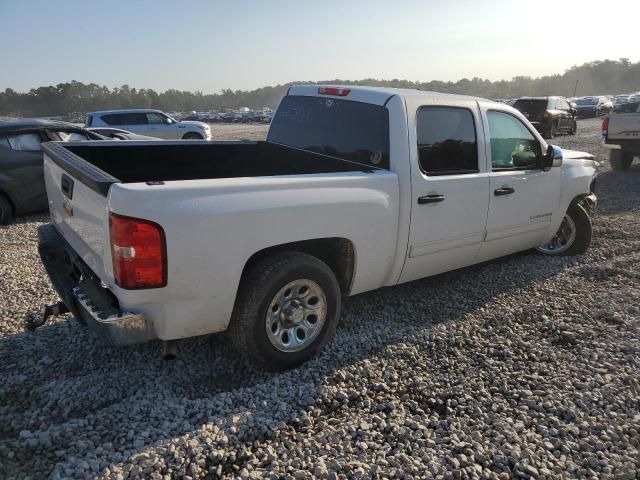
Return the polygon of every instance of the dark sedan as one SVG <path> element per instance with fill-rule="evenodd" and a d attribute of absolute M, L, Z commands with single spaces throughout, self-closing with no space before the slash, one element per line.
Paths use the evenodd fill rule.
<path fill-rule="evenodd" d="M 47 209 L 47 199 L 44 181 L 42 142 L 57 141 L 105 140 L 105 137 L 68 123 L 64 122 L 35 119 L 27 119 L 18 121 L 0 122 L 0 226 L 10 223 L 14 217 L 23 214 Z"/>
<path fill-rule="evenodd" d="M 612 102 L 604 96 L 589 96 L 580 98 L 575 101 L 576 104 L 577 116 L 579 118 L 589 118 L 598 117 L 610 113 L 613 108 Z"/>

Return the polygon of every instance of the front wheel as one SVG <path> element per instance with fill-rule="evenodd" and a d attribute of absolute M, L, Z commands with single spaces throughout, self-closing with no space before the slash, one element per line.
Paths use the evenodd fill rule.
<path fill-rule="evenodd" d="M 552 239 L 548 242 L 537 247 L 536 250 L 542 254 L 556 256 L 571 256 L 585 253 L 591 243 L 592 233 L 592 226 L 590 216 L 580 204 L 573 202 L 566 213 L 558 230 Z"/>
<path fill-rule="evenodd" d="M 202 136 L 197 133 L 191 133 L 193 132 L 189 133 L 186 133 L 182 138 L 186 140 L 202 140 L 203 138 Z"/>
<path fill-rule="evenodd" d="M 318 258 L 299 252 L 290 251 L 279 253 L 262 260 L 250 269 L 241 282 L 229 330 L 236 349 L 262 368 L 274 371 L 289 369 L 298 366 L 319 352 L 332 338 L 339 319 L 341 304 L 340 287 L 332 270 Z"/>

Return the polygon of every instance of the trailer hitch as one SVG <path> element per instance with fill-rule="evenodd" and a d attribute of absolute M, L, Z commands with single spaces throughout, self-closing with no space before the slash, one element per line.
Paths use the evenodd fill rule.
<path fill-rule="evenodd" d="M 35 316 L 30 317 L 27 321 L 26 327 L 28 331 L 34 331 L 45 323 L 49 317 L 61 315 L 70 312 L 69 308 L 66 306 L 64 302 L 60 301 L 55 304 L 46 306 L 43 313 L 39 317 Z"/>

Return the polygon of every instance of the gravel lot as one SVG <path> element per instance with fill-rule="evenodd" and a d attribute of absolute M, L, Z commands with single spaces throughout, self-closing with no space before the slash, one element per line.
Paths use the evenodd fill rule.
<path fill-rule="evenodd" d="M 598 188 L 600 207 L 594 218 L 594 241 L 587 256 L 572 258 L 547 258 L 525 254 L 348 299 L 334 341 L 321 356 L 293 371 L 275 374 L 254 371 L 241 362 L 223 335 L 182 341 L 179 359 L 170 362 L 160 361 L 160 343 L 124 348 L 107 348 L 69 317 L 59 318 L 33 334 L 23 333 L 24 317 L 56 299 L 36 254 L 36 227 L 47 220 L 46 215 L 28 216 L 0 232 L 0 478 L 295 478 L 599 478 L 631 479 L 640 477 L 640 195 L 640 164 L 625 172 L 613 172 L 603 163 Z M 599 146 L 599 121 L 580 121 L 578 136 L 556 138 L 556 144 L 604 155 Z M 260 138 L 266 127 L 215 125 L 216 138 Z"/>

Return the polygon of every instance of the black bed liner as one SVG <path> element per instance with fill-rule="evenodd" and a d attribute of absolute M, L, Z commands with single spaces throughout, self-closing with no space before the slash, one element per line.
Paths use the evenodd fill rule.
<path fill-rule="evenodd" d="M 370 166 L 309 151 L 264 141 L 254 142 L 237 141 L 231 142 L 167 141 L 147 142 L 50 142 L 43 145 L 48 157 L 71 175 L 93 190 L 106 197 L 112 183 L 158 182 L 184 180 L 249 177 L 366 171 L 376 170 Z"/>

